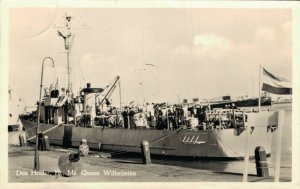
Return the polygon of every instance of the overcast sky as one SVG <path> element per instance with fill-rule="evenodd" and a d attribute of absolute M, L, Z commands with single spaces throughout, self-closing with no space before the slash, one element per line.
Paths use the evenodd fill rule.
<path fill-rule="evenodd" d="M 247 94 L 250 96 L 258 94 L 258 69 L 260 64 L 274 74 L 292 80 L 292 50 L 291 38 L 292 24 L 291 11 L 286 9 L 142 9 L 26 9 L 11 9 L 10 13 L 9 82 L 15 93 L 22 97 L 27 105 L 31 105 L 38 100 L 42 59 L 47 56 L 53 57 L 56 67 L 52 68 L 50 62 L 45 65 L 44 85 L 48 86 L 59 78 L 59 87 L 65 87 L 67 82 L 66 69 L 66 58 L 62 39 L 58 37 L 55 26 L 63 26 L 63 16 L 66 12 L 74 18 L 71 25 L 81 29 L 74 29 L 75 36 L 71 58 L 74 88 L 78 88 L 88 82 L 92 83 L 92 87 L 104 87 L 118 75 L 121 77 L 122 95 L 125 104 L 131 101 L 141 102 L 145 99 L 150 102 L 165 101 L 173 102 L 179 99 L 196 97 L 211 98 L 226 95 L 239 96 Z"/>

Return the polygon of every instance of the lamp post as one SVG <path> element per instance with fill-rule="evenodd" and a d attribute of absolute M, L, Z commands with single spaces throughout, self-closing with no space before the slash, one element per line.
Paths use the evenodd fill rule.
<path fill-rule="evenodd" d="M 34 170 L 39 171 L 40 169 L 39 159 L 38 144 L 39 127 L 40 123 L 40 117 L 41 103 L 41 99 L 43 83 L 43 76 L 44 64 L 46 59 L 50 59 L 52 62 L 52 67 L 54 67 L 54 60 L 50 57 L 46 57 L 43 59 L 42 66 L 41 77 L 40 90 L 39 99 L 38 112 L 38 116 L 36 132 L 36 145 L 35 149 L 34 164 Z"/>

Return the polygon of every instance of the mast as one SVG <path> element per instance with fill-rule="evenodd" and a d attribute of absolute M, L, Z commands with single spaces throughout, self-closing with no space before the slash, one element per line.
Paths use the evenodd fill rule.
<path fill-rule="evenodd" d="M 74 35 L 72 34 L 71 27 L 71 21 L 72 17 L 66 15 L 65 18 L 65 28 L 66 30 L 64 35 L 62 32 L 58 31 L 58 35 L 62 37 L 64 39 L 64 43 L 67 57 L 67 65 L 68 83 L 67 88 L 69 91 L 72 90 L 71 87 L 70 74 L 71 76 L 70 67 L 70 58 L 69 58 L 71 51 L 72 43 L 72 39 L 73 41 Z"/>
<path fill-rule="evenodd" d="M 71 86 L 70 75 L 71 75 L 70 70 L 70 62 L 69 58 L 71 50 L 72 44 L 72 40 L 73 42 L 74 37 L 71 31 L 71 21 L 72 17 L 67 15 L 65 15 L 65 19 L 64 24 L 65 24 L 64 28 L 64 31 L 62 32 L 58 30 L 58 35 L 64 39 L 64 44 L 66 52 L 67 58 L 67 66 L 68 82 L 67 87 L 66 94 L 67 96 L 69 92 L 69 95 L 73 93 L 73 92 L 70 86 Z M 65 110 L 66 116 L 66 123 L 70 122 L 69 121 L 68 114 L 67 115 L 68 110 L 68 106 L 66 106 L 64 112 Z"/>
<path fill-rule="evenodd" d="M 69 57 L 71 49 L 71 41 L 70 39 L 72 36 L 70 25 L 71 19 L 73 17 L 67 16 L 66 15 L 65 26 L 66 24 L 67 34 L 65 42 L 65 47 L 67 55 L 67 65 L 68 69 L 67 67 L 68 73 L 68 89 L 70 92 L 70 64 Z"/>
<path fill-rule="evenodd" d="M 70 67 L 69 56 L 70 52 L 68 50 L 67 52 L 67 65 L 68 69 L 67 67 L 68 73 L 68 86 L 67 88 L 70 92 Z"/>

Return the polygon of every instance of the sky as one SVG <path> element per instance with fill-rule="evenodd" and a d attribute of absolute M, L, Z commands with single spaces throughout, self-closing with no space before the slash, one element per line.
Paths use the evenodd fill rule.
<path fill-rule="evenodd" d="M 91 83 L 93 87 L 103 88 L 118 75 L 120 76 L 122 100 L 124 104 L 134 101 L 138 103 L 146 102 L 175 102 L 185 98 L 190 99 L 196 97 L 209 99 L 225 95 L 238 96 L 258 96 L 259 64 L 272 73 L 292 81 L 292 16 L 290 9 L 250 9 L 176 8 L 116 9 L 104 8 L 72 9 L 12 8 L 9 15 L 10 22 L 9 49 L 9 84 L 15 93 L 22 97 L 28 106 L 32 105 L 38 100 L 42 61 L 44 57 L 51 56 L 55 62 L 55 67 L 51 68 L 51 62 L 45 63 L 44 74 L 44 86 L 48 87 L 58 79 L 60 88 L 66 86 L 67 81 L 66 58 L 64 51 L 63 41 L 57 34 L 58 26 L 63 26 L 63 17 L 66 13 L 74 17 L 72 21 L 75 36 L 71 55 L 72 79 L 74 89 L 78 89 L 87 83 Z M 118 90 L 112 97 L 117 99 Z"/>

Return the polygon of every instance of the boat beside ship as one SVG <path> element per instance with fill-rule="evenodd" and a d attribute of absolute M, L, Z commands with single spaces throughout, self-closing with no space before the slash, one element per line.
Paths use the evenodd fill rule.
<path fill-rule="evenodd" d="M 54 145 L 61 145 L 65 147 L 75 147 L 79 146 L 82 139 L 86 139 L 90 148 L 97 149 L 106 150 L 123 153 L 139 153 L 141 142 L 145 140 L 149 141 L 151 154 L 156 155 L 189 157 L 210 158 L 227 158 L 242 159 L 248 151 L 252 157 L 254 154 L 254 149 L 258 146 L 263 146 L 269 155 L 271 151 L 271 139 L 277 125 L 277 113 L 269 111 L 259 112 L 242 112 L 237 109 L 214 110 L 208 109 L 203 110 L 203 120 L 198 120 L 192 117 L 184 123 L 178 124 L 178 127 L 169 128 L 168 116 L 163 118 L 167 121 L 168 127 L 159 130 L 154 122 L 146 127 L 132 127 L 133 124 L 129 122 L 126 128 L 124 119 L 128 121 L 127 117 L 120 114 L 124 107 L 117 108 L 109 114 L 102 109 L 105 103 L 109 104 L 108 98 L 116 87 L 119 76 L 100 100 L 99 96 L 105 92 L 102 88 L 92 88 L 91 84 L 87 84 L 85 88 L 79 91 L 78 96 L 74 95 L 70 89 L 71 82 L 68 79 L 68 88 L 61 90 L 57 89 L 53 89 L 44 94 L 43 100 L 39 104 L 38 110 L 31 113 L 21 115 L 20 119 L 28 136 L 27 141 L 36 142 L 37 126 L 39 126 L 39 130 L 43 135 L 47 135 L 50 143 Z M 65 48 L 67 52 L 68 62 L 71 48 L 72 35 L 69 24 L 71 20 L 71 16 L 66 16 L 66 24 L 67 32 L 64 36 L 60 31 L 58 35 L 64 38 Z M 136 115 L 143 117 L 146 112 L 136 112 Z M 249 147 L 246 153 L 245 142 L 249 140 Z M 257 101 L 248 100 L 245 104 L 253 104 Z M 103 124 L 108 121 L 113 121 L 114 124 L 110 125 Z M 69 75 L 69 61 L 68 63 L 68 77 Z M 155 116 L 151 116 L 155 121 Z"/>

